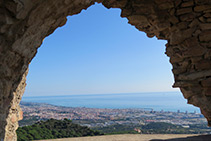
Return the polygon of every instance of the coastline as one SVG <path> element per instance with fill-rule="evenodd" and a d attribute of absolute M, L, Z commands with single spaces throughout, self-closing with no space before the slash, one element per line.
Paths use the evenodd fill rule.
<path fill-rule="evenodd" d="M 178 110 L 182 112 L 195 112 L 200 113 L 200 112 L 199 108 L 187 104 L 187 102 L 182 96 L 179 92 L 169 92 L 171 93 L 165 92 L 157 92 L 159 93 L 153 92 L 155 93 L 137 93 L 109 94 L 102 94 L 96 95 L 98 94 L 82 95 L 77 95 L 55 96 L 47 96 L 27 97 L 23 97 L 22 101 L 25 102 L 34 102 L 51 104 L 59 106 L 72 107 L 76 107 L 97 108 L 120 109 L 130 108 L 132 109 L 136 108 L 141 109 L 152 109 L 156 111 L 168 111 L 177 112 Z"/>

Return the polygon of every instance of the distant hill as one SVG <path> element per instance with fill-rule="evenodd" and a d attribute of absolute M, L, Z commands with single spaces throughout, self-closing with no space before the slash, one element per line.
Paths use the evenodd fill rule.
<path fill-rule="evenodd" d="M 41 140 L 39 139 L 48 139 L 65 138 L 74 137 L 91 136 L 102 135 L 100 132 L 96 131 L 95 131 L 87 127 L 72 123 L 72 121 L 67 119 L 62 120 L 50 119 L 46 121 L 41 121 L 29 126 L 19 127 L 17 131 L 18 141 Z"/>

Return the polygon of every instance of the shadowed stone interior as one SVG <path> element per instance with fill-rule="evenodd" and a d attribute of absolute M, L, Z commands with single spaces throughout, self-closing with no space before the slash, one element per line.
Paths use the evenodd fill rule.
<path fill-rule="evenodd" d="M 208 125 L 211 125 L 211 0 L 0 0 L 0 139 L 8 141 L 16 140 L 16 135 L 15 131 L 18 127 L 18 120 L 22 120 L 22 112 L 19 106 L 20 101 L 25 89 L 28 66 L 31 61 L 36 54 L 38 47 L 42 44 L 42 40 L 57 28 L 65 24 L 67 15 L 79 14 L 82 10 L 87 8 L 96 2 L 101 3 L 108 8 L 121 8 L 121 17 L 125 17 L 129 20 L 129 24 L 134 25 L 137 29 L 146 33 L 149 38 L 155 36 L 159 39 L 167 40 L 166 49 L 166 53 L 170 58 L 170 62 L 173 67 L 172 71 L 174 75 L 175 82 L 173 87 L 179 87 L 184 96 L 187 100 L 189 104 L 192 104 L 200 108 L 202 113 L 208 119 Z"/>

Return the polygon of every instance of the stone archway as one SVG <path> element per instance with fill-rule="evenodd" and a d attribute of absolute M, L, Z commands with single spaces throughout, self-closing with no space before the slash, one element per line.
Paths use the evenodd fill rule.
<path fill-rule="evenodd" d="M 190 104 L 200 107 L 202 113 L 208 119 L 208 125 L 211 125 L 211 37 L 211 0 L 205 0 L 131 0 L 46 0 L 0 0 L 0 76 L 0 138 L 7 140 L 16 140 L 16 136 L 15 131 L 18 126 L 18 120 L 22 119 L 22 114 L 19 103 L 24 92 L 28 65 L 35 55 L 38 47 L 42 44 L 42 40 L 56 29 L 66 23 L 66 16 L 80 13 L 81 10 L 87 8 L 95 2 L 101 3 L 108 8 L 121 8 L 121 16 L 127 18 L 130 24 L 134 25 L 137 29 L 146 33 L 149 38 L 155 36 L 159 39 L 163 39 L 169 41 L 166 45 L 166 54 L 170 57 L 170 61 L 173 67 L 173 72 L 175 80 L 174 87 L 179 87 L 183 94 Z"/>

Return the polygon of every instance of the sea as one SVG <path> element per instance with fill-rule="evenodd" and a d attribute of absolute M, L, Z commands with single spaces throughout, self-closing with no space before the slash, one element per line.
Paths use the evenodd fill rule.
<path fill-rule="evenodd" d="M 182 93 L 180 92 L 153 92 L 149 93 L 129 93 L 107 94 L 88 94 L 70 95 L 48 96 L 34 96 L 30 97 L 24 96 L 22 99 L 23 102 L 27 102 L 44 103 L 60 106 L 73 107 L 77 107 L 98 108 L 107 108 L 116 109 L 135 108 L 148 109 L 152 109 L 155 111 L 164 111 L 179 112 L 177 111 L 183 112 L 196 113 L 200 113 L 200 109 L 191 105 L 187 104 L 187 100 L 183 98 Z"/>

